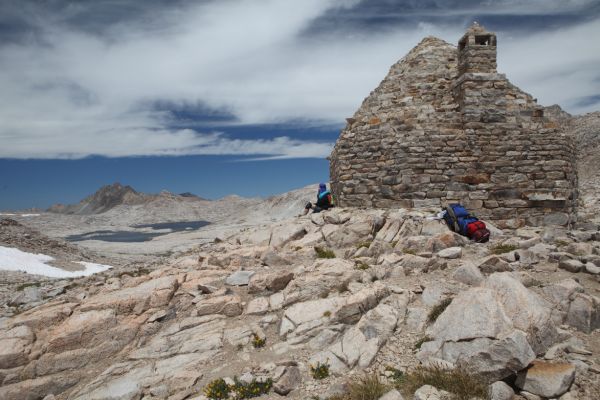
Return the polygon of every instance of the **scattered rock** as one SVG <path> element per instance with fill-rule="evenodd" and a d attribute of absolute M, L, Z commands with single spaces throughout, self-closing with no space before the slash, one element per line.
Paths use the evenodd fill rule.
<path fill-rule="evenodd" d="M 581 271 L 584 267 L 584 264 L 578 260 L 572 259 L 567 259 L 559 262 L 559 268 L 566 270 L 573 273 L 577 273 Z"/>
<path fill-rule="evenodd" d="M 575 367 L 567 363 L 552 363 L 539 360 L 533 362 L 531 367 L 518 373 L 515 385 L 523 390 L 546 398 L 555 398 L 567 392 L 574 380 L 575 376 Z"/>
<path fill-rule="evenodd" d="M 243 286 L 248 285 L 251 278 L 255 273 L 255 271 L 237 271 L 227 277 L 225 283 L 231 286 Z"/>
<path fill-rule="evenodd" d="M 600 267 L 597 266 L 591 263 L 586 263 L 585 266 L 585 272 L 589 274 L 596 275 L 600 275 Z"/>
<path fill-rule="evenodd" d="M 392 389 L 377 400 L 404 400 L 404 399 L 400 392 L 395 389 Z"/>
<path fill-rule="evenodd" d="M 421 235 L 428 236 L 436 236 L 442 234 L 448 233 L 448 227 L 443 220 L 425 220 L 422 224 Z"/>
<path fill-rule="evenodd" d="M 33 303 L 38 302 L 42 300 L 42 295 L 39 288 L 35 286 L 26 286 L 23 290 L 19 292 L 10 300 L 9 305 L 15 306 L 19 306 L 25 304 Z"/>
<path fill-rule="evenodd" d="M 449 259 L 454 259 L 461 258 L 462 254 L 462 248 L 460 247 L 452 247 L 441 250 L 437 254 L 438 256 L 442 258 Z"/>
<path fill-rule="evenodd" d="M 294 272 L 283 270 L 274 272 L 260 273 L 252 276 L 249 282 L 248 287 L 249 293 L 257 293 L 265 291 L 277 292 L 284 289 L 294 277 Z"/>
<path fill-rule="evenodd" d="M 241 300 L 238 296 L 232 295 L 225 295 L 209 298 L 202 301 L 197 304 L 197 316 L 202 316 L 212 314 L 222 314 L 230 317 L 240 315 L 242 312 L 242 307 Z"/>
<path fill-rule="evenodd" d="M 33 331 L 27 326 L 22 325 L 13 328 L 5 332 L 0 332 L 0 369 L 7 369 L 17 367 L 25 364 L 28 360 L 28 351 L 35 338 Z"/>
<path fill-rule="evenodd" d="M 286 244 L 292 241 L 300 239 L 306 235 L 308 231 L 304 226 L 300 226 L 291 224 L 287 224 L 273 228 L 270 240 L 269 245 L 274 248 L 281 248 Z"/>
<path fill-rule="evenodd" d="M 407 298 L 398 297 L 401 295 L 395 295 L 390 298 L 386 299 L 389 304 L 382 303 L 365 314 L 356 325 L 349 329 L 343 336 L 341 341 L 334 344 L 329 349 L 335 356 L 341 360 L 350 368 L 357 366 L 361 368 L 365 368 L 369 366 L 376 355 L 380 347 L 385 343 L 396 327 L 399 317 L 407 302 Z"/>
<path fill-rule="evenodd" d="M 535 358 L 535 354 L 527 341 L 527 336 L 523 331 L 515 330 L 509 336 L 493 342 L 488 346 L 474 352 L 469 355 L 463 355 L 457 362 L 458 366 L 471 373 L 479 376 L 487 382 L 494 382 L 503 379 L 528 366 Z"/>
<path fill-rule="evenodd" d="M 111 309 L 95 310 L 83 312 L 76 312 L 50 332 L 47 341 L 47 347 L 49 352 L 60 353 L 69 350 L 86 346 L 93 347 L 101 343 L 104 339 L 100 332 L 106 333 L 109 328 L 113 327 L 117 324 L 117 320 L 115 310 Z"/>
<path fill-rule="evenodd" d="M 478 266 L 481 272 L 486 273 L 503 272 L 507 271 L 511 271 L 510 264 L 497 256 L 493 255 L 485 258 L 482 261 Z"/>
<path fill-rule="evenodd" d="M 536 354 L 542 354 L 552 345 L 557 341 L 558 337 L 556 327 L 551 318 L 552 309 L 550 304 L 534 292 L 526 288 L 520 281 L 516 279 L 509 273 L 493 273 L 485 283 L 485 286 L 494 290 L 498 300 L 502 305 L 503 310 L 510 319 L 515 328 L 528 333 L 528 340 Z"/>
<path fill-rule="evenodd" d="M 485 278 L 479 269 L 471 263 L 465 263 L 455 270 L 453 277 L 456 281 L 469 285 L 474 286 L 481 284 Z"/>
<path fill-rule="evenodd" d="M 479 338 L 498 338 L 508 335 L 512 330 L 512 323 L 502 308 L 501 304 L 496 299 L 495 292 L 488 288 L 473 288 L 466 291 L 461 292 L 454 298 L 452 302 L 427 331 L 428 335 L 442 342 L 447 341 L 455 342 Z"/>
<path fill-rule="evenodd" d="M 79 310 L 83 311 L 113 309 L 119 314 L 129 314 L 131 313 L 140 314 L 149 308 L 153 308 L 166 306 L 171 299 L 179 284 L 176 278 L 170 276 L 166 276 L 148 280 L 136 286 L 126 288 L 95 296 L 81 304 Z"/>
<path fill-rule="evenodd" d="M 427 258 L 416 255 L 408 254 L 404 254 L 401 259 L 399 263 L 407 272 L 412 271 L 427 270 L 430 261 Z"/>
<path fill-rule="evenodd" d="M 594 330 L 600 327 L 600 299 L 594 296 L 590 296 L 582 293 L 576 293 L 569 306 L 566 319 L 567 324 L 574 327 L 579 330 L 586 333 L 590 333 Z"/>
<path fill-rule="evenodd" d="M 283 257 L 278 253 L 274 251 L 268 250 L 261 258 L 261 260 L 265 265 L 270 266 L 278 266 L 289 265 L 292 263 L 288 259 Z"/>
<path fill-rule="evenodd" d="M 490 385 L 488 389 L 488 396 L 489 400 L 512 400 L 514 395 L 513 389 L 503 381 L 497 381 Z"/>
<path fill-rule="evenodd" d="M 273 387 L 274 390 L 277 394 L 285 396 L 298 386 L 302 380 L 302 376 L 300 371 L 298 367 L 290 366 L 286 368 L 284 373 L 281 377 L 275 384 Z"/>
<path fill-rule="evenodd" d="M 521 390 L 523 391 L 519 391 L 518 395 L 526 400 L 544 400 L 543 398 L 539 396 L 529 392 L 525 391 Z"/>
<path fill-rule="evenodd" d="M 416 400 L 443 400 L 442 393 L 432 386 L 428 385 L 424 385 L 415 391 L 413 399 Z"/>
<path fill-rule="evenodd" d="M 337 225 L 344 224 L 350 220 L 352 215 L 348 212 L 333 209 L 323 215 L 323 218 L 326 223 L 331 224 L 335 224 Z"/>
<path fill-rule="evenodd" d="M 246 314 L 257 314 L 259 315 L 267 313 L 269 309 L 269 302 L 268 298 L 264 297 L 257 297 L 248 302 L 246 310 Z"/>
<path fill-rule="evenodd" d="M 593 252 L 593 246 L 589 243 L 579 243 L 575 242 L 577 243 L 572 243 L 567 246 L 566 250 L 567 252 L 578 256 L 582 256 L 591 255 Z"/>

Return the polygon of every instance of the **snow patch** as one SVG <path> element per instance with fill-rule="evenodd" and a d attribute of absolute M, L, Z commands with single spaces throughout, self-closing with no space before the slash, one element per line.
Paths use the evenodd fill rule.
<path fill-rule="evenodd" d="M 42 254 L 36 254 L 24 252 L 18 249 L 0 246 L 0 270 L 21 271 L 31 274 L 41 275 L 54 278 L 70 278 L 87 276 L 104 271 L 113 267 L 112 266 L 80 261 L 79 264 L 83 265 L 86 269 L 79 271 L 69 271 L 45 264 L 55 259 L 50 256 Z"/>

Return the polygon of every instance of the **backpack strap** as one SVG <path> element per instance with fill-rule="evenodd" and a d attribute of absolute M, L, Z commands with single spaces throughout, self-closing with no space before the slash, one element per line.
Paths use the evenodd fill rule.
<path fill-rule="evenodd" d="M 446 206 L 446 211 L 450 217 L 451 220 L 453 225 L 453 230 L 458 233 L 460 232 L 460 228 L 458 224 L 458 220 L 454 212 L 454 210 L 452 206 L 448 206 L 447 208 Z"/>
<path fill-rule="evenodd" d="M 318 193 L 318 198 L 320 199 L 326 196 L 331 194 L 329 190 L 327 190 L 323 192 L 319 194 Z"/>

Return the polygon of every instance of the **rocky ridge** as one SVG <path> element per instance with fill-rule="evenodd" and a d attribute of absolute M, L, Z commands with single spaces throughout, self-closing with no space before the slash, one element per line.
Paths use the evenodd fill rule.
<path fill-rule="evenodd" d="M 178 195 L 164 191 L 158 194 L 147 194 L 138 192 L 128 185 L 122 185 L 118 182 L 111 185 L 105 185 L 89 196 L 80 201 L 79 203 L 70 205 L 56 204 L 50 207 L 48 211 L 53 213 L 83 215 L 97 214 L 101 214 L 121 205 L 142 205 L 152 202 L 164 200 L 163 198 L 169 198 L 187 202 L 197 201 L 202 202 L 209 201 L 189 193 L 185 193 Z"/>
<path fill-rule="evenodd" d="M 245 382 L 273 380 L 275 391 L 262 398 L 327 399 L 349 378 L 371 371 L 388 380 L 390 366 L 403 371 L 431 363 L 468 372 L 490 385 L 490 392 L 516 394 L 517 398 L 591 399 L 600 397 L 600 249 L 598 225 L 572 231 L 556 228 L 522 228 L 511 232 L 492 228 L 492 243 L 476 245 L 449 231 L 441 222 L 425 219 L 429 212 L 412 210 L 335 210 L 249 228 L 229 237 L 225 237 L 137 273 L 110 271 L 72 281 L 72 286 L 51 301 L 0 320 L 0 399 L 42 398 L 51 394 L 57 399 L 205 399 L 202 390 L 213 379 L 238 377 Z M 331 375 L 323 380 L 312 379 L 310 369 L 320 363 L 327 365 Z M 419 398 L 440 393 L 433 387 L 422 387 L 414 397 Z M 445 303 L 436 320 L 428 316 Z"/>

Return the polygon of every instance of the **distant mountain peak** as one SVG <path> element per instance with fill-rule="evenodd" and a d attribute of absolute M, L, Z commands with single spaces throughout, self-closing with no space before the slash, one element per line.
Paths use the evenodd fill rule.
<path fill-rule="evenodd" d="M 206 200 L 190 193 L 185 193 L 185 196 L 174 194 L 166 190 L 162 190 L 159 194 L 147 194 L 139 192 L 128 185 L 124 185 L 119 182 L 111 184 L 102 186 L 94 193 L 81 200 L 78 204 L 70 205 L 56 204 L 50 207 L 47 211 L 58 213 L 84 215 L 105 213 L 115 207 L 123 205 L 134 205 L 147 204 L 155 200 L 166 201 L 177 201 Z"/>

